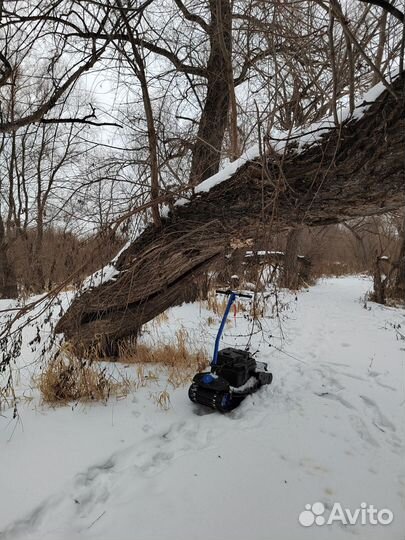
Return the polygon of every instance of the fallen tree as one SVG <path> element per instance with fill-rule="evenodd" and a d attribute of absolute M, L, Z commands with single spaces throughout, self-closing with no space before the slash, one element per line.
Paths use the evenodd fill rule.
<path fill-rule="evenodd" d="M 142 325 L 178 301 L 188 283 L 213 265 L 226 251 L 252 241 L 257 245 L 271 233 L 303 225 L 316 226 L 340 222 L 356 217 L 382 213 L 405 206 L 405 78 L 402 73 L 389 88 L 382 91 L 369 103 L 363 103 L 364 109 L 358 117 L 349 118 L 338 126 L 318 127 L 317 141 L 301 148 L 302 138 L 291 137 L 280 152 L 280 141 L 270 141 L 262 156 L 245 163 L 228 178 L 206 191 L 194 194 L 186 204 L 175 207 L 160 227 L 149 226 L 119 257 L 115 265 L 117 273 L 114 279 L 87 290 L 77 297 L 57 325 L 56 331 L 64 333 L 66 338 L 85 347 L 98 343 L 105 351 L 118 340 L 138 333 Z"/>

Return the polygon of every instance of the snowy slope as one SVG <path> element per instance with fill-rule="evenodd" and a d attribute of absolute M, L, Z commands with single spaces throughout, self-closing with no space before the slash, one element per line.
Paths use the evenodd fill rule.
<path fill-rule="evenodd" d="M 205 411 L 189 402 L 185 389 L 170 390 L 172 406 L 168 411 L 158 410 L 148 395 L 159 388 L 159 384 L 139 390 L 123 401 L 110 401 L 108 405 L 65 407 L 54 410 L 41 407 L 35 399 L 21 406 L 22 424 L 14 425 L 7 410 L 0 417 L 0 539 L 71 540 L 76 539 L 119 540 L 133 539 L 148 540 L 221 540 L 225 538 L 263 540 L 329 539 L 337 540 L 346 538 L 404 540 L 405 471 L 404 446 L 405 393 L 404 380 L 405 343 L 397 332 L 405 329 L 405 311 L 369 304 L 366 310 L 361 299 L 371 284 L 363 278 L 328 279 L 290 299 L 289 307 L 283 312 L 282 335 L 276 318 L 263 319 L 263 332 L 253 335 L 251 351 L 260 350 L 258 358 L 268 361 L 275 377 L 273 385 L 248 398 L 237 410 L 226 416 Z M 297 520 L 306 503 L 322 501 L 329 509 L 335 501 L 354 509 L 364 502 L 393 510 L 395 517 L 391 525 L 319 526 L 303 528 Z M 205 326 L 207 312 L 195 304 L 171 309 L 169 320 L 159 331 L 163 337 L 181 324 L 196 329 L 196 338 L 213 342 L 215 331 Z M 244 344 L 249 327 L 244 317 L 238 317 L 228 328 L 223 342 Z"/>

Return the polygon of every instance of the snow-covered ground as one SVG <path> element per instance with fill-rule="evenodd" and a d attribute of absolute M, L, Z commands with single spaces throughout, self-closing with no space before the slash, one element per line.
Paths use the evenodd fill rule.
<path fill-rule="evenodd" d="M 405 342 L 398 332 L 405 333 L 405 310 L 388 308 L 369 303 L 365 309 L 362 298 L 371 285 L 367 279 L 354 277 L 325 280 L 297 296 L 284 296 L 281 301 L 291 300 L 282 313 L 283 340 L 277 317 L 262 319 L 263 331 L 253 334 L 251 351 L 259 350 L 258 359 L 267 361 L 274 375 L 273 384 L 245 400 L 239 408 L 227 415 L 211 413 L 190 403 L 185 388 L 169 389 L 172 407 L 167 411 L 159 410 L 149 396 L 160 389 L 165 381 L 140 389 L 123 400 L 110 400 L 107 405 L 75 405 L 51 409 L 40 405 L 36 396 L 20 403 L 21 422 L 12 421 L 12 411 L 3 411 L 0 416 L 0 539 L 71 540 L 75 539 L 120 540 L 221 540 L 225 538 L 261 540 L 331 539 L 404 540 L 405 528 L 405 391 L 404 378 Z M 302 527 L 297 519 L 307 503 L 322 502 L 326 508 L 325 517 L 336 501 L 354 511 L 362 502 L 393 511 L 395 517 L 390 525 L 329 525 Z M 193 330 L 198 338 L 212 346 L 216 327 L 206 325 L 207 312 L 197 304 L 172 309 L 158 331 L 163 340 L 181 325 Z M 240 314 L 227 328 L 224 343 L 244 345 L 251 324 Z M 24 364 L 29 364 L 29 353 L 25 352 Z"/>

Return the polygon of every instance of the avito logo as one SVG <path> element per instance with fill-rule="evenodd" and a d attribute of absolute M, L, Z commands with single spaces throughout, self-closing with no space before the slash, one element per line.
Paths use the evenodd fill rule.
<path fill-rule="evenodd" d="M 393 520 L 394 516 L 392 511 L 386 508 L 380 509 L 375 508 L 372 504 L 368 505 L 365 501 L 361 503 L 359 508 L 353 510 L 343 507 L 341 503 L 337 502 L 334 503 L 329 515 L 325 516 L 326 506 L 321 502 L 305 505 L 305 510 L 301 512 L 298 518 L 299 522 L 302 526 L 309 527 L 313 525 L 321 526 L 326 525 L 331 525 L 336 522 L 345 525 L 367 524 L 374 525 L 389 525 Z"/>

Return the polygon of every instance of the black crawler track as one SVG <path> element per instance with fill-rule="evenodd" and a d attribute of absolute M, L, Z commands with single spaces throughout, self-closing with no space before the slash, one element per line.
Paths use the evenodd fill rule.
<path fill-rule="evenodd" d="M 189 397 L 192 402 L 207 406 L 220 412 L 227 412 L 232 410 L 237 407 L 246 396 L 234 394 L 230 392 L 219 391 L 215 391 L 204 388 L 193 382 L 189 389 Z"/>

